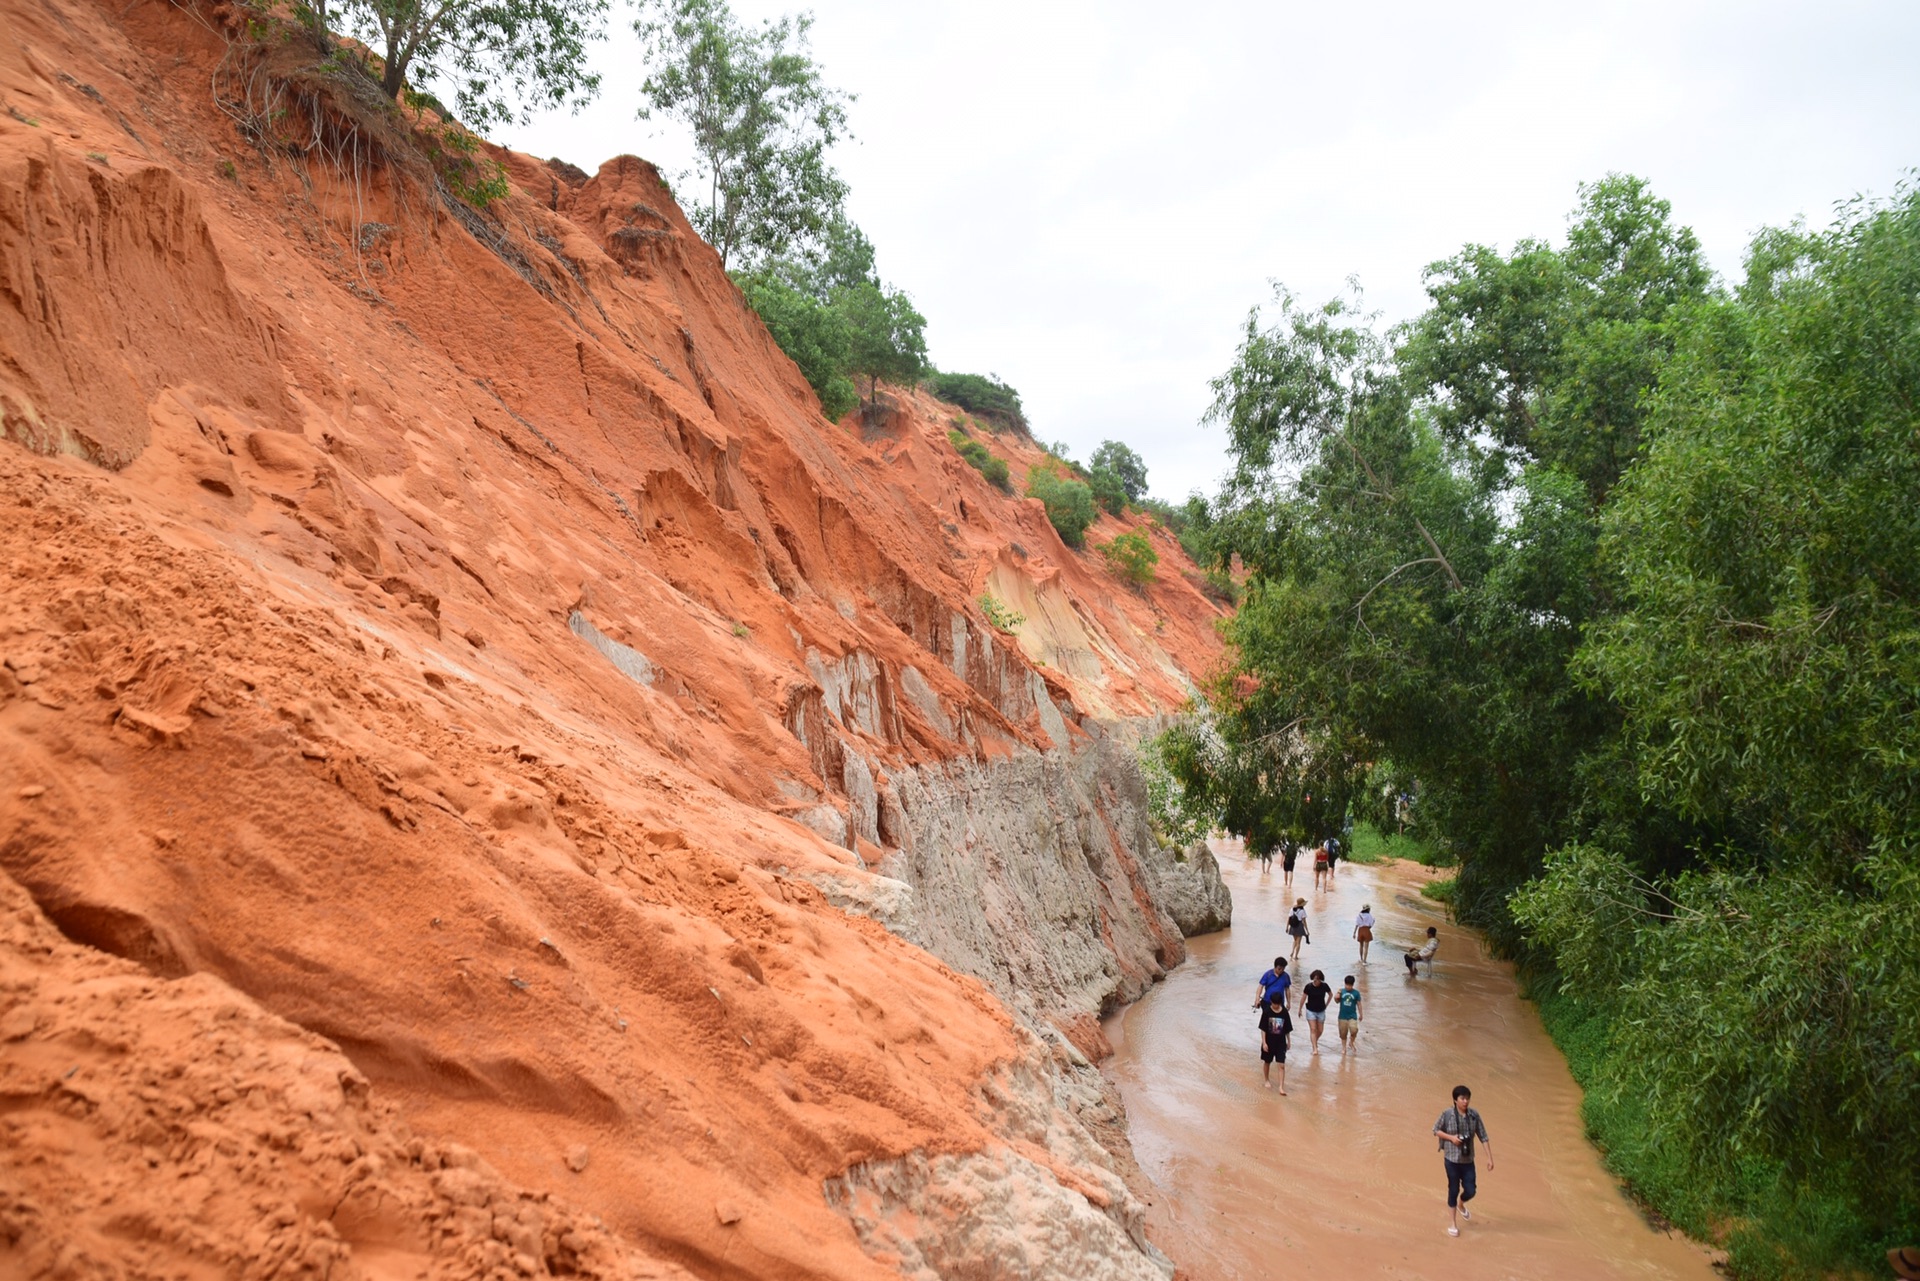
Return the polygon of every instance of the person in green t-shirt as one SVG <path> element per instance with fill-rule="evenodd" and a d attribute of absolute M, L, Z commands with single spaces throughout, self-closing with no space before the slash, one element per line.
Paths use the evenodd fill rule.
<path fill-rule="evenodd" d="M 1343 987 L 1336 995 L 1338 1010 L 1337 1027 L 1343 1055 L 1352 1050 L 1357 1050 L 1357 1039 L 1361 1014 L 1362 993 L 1357 989 L 1355 975 L 1347 975 Z"/>

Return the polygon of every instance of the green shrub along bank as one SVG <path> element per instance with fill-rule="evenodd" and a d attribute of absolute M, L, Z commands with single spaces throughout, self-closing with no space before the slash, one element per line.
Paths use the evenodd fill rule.
<path fill-rule="evenodd" d="M 925 377 L 923 384 L 936 398 L 959 407 L 985 421 L 995 430 L 1013 430 L 1025 434 L 1030 430 L 1017 391 L 994 376 L 933 371 Z"/>
<path fill-rule="evenodd" d="M 1618 1022 L 1601 1007 L 1575 999 L 1548 979 L 1528 993 L 1583 1091 L 1582 1118 L 1587 1135 L 1600 1150 L 1607 1167 L 1645 1211 L 1698 1239 L 1719 1241 L 1726 1249 L 1733 1275 L 1758 1281 L 1821 1281 L 1854 1268 L 1871 1267 L 1882 1250 L 1879 1237 L 1843 1196 L 1814 1182 L 1795 1181 L 1776 1160 L 1730 1153 L 1707 1178 L 1686 1142 L 1677 1141 L 1656 1104 L 1629 1085 L 1638 1074 L 1627 1053 L 1618 1047 Z"/>
<path fill-rule="evenodd" d="M 1155 580 L 1159 558 L 1146 534 L 1136 530 L 1127 532 L 1100 546 L 1099 550 L 1113 571 L 1135 587 L 1142 587 Z"/>
<path fill-rule="evenodd" d="M 1920 1236 L 1920 675 L 1920 192 L 1845 205 L 1830 229 L 1761 232 L 1736 283 L 1715 281 L 1694 238 L 1640 179 L 1615 175 L 1584 187 L 1563 243 L 1523 239 L 1508 253 L 1473 244 L 1427 269 L 1428 311 L 1386 335 L 1349 298 L 1309 307 L 1285 292 L 1248 318 L 1233 366 L 1212 385 L 1234 466 L 1221 492 L 1191 512 L 1181 535 L 1208 568 L 1244 577 L 1226 663 L 1199 714 L 1159 740 L 1183 796 L 1256 845 L 1375 817 L 1385 797 L 1456 874 L 1445 894 L 1455 912 L 1540 977 L 1544 1013 L 1587 1088 L 1587 1119 L 1612 1164 L 1655 1212 L 1726 1245 L 1740 1277 L 1802 1277 L 1872 1265 L 1883 1248 Z"/>
<path fill-rule="evenodd" d="M 949 440 L 961 457 L 977 470 L 997 488 L 1006 493 L 1012 493 L 1009 466 L 1005 460 L 995 455 L 981 442 L 958 429 L 950 429 L 948 433 Z"/>
<path fill-rule="evenodd" d="M 1086 528 L 1094 522 L 1096 514 L 1092 491 L 1086 483 L 1070 478 L 1049 466 L 1037 465 L 1028 471 L 1027 496 L 1040 499 L 1044 505 L 1049 519 L 1063 541 L 1070 547 L 1077 549 L 1084 546 Z"/>

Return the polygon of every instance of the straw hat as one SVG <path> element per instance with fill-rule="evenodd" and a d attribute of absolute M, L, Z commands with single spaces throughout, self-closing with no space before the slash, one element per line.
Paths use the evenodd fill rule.
<path fill-rule="evenodd" d="M 1906 1281 L 1920 1281 L 1920 1248 L 1913 1247 L 1890 1249 L 1887 1253 L 1887 1258 L 1896 1275 Z"/>

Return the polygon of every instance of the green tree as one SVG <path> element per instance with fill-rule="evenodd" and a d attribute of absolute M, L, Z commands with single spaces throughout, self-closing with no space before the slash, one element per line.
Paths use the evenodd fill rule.
<path fill-rule="evenodd" d="M 1094 471 L 1107 471 L 1117 478 L 1123 490 L 1126 502 L 1138 504 L 1147 496 L 1147 467 L 1140 455 L 1123 443 L 1109 440 L 1102 443 L 1092 454 L 1090 464 Z"/>
<path fill-rule="evenodd" d="M 904 293 L 865 281 L 837 290 L 832 303 L 845 319 L 851 336 L 848 372 L 868 379 L 868 400 L 871 404 L 877 394 L 877 382 L 883 378 L 906 385 L 916 381 L 926 365 L 925 321 Z"/>
<path fill-rule="evenodd" d="M 536 110 L 580 106 L 597 92 L 600 77 L 586 69 L 587 46 L 602 37 L 608 0 L 337 0 L 333 8 L 314 11 L 323 22 L 330 20 L 382 56 L 381 87 L 395 101 L 412 81 L 453 87 L 456 109 L 465 123 L 475 128 L 527 119 Z"/>
<path fill-rule="evenodd" d="M 1105 468 L 1095 467 L 1088 473 L 1087 482 L 1098 505 L 1114 515 L 1119 515 L 1126 509 L 1128 501 L 1125 483 L 1117 473 Z"/>
<path fill-rule="evenodd" d="M 848 189 L 826 160 L 827 149 L 847 135 L 845 95 L 826 86 L 807 49 L 808 15 L 785 16 L 752 29 L 737 22 L 724 0 L 644 0 L 634 26 L 643 43 L 649 73 L 642 86 L 644 119 L 657 111 L 681 121 L 691 130 L 709 200 L 687 211 L 695 227 L 717 250 L 725 267 L 738 258 L 752 265 L 811 245 L 837 217 Z"/>

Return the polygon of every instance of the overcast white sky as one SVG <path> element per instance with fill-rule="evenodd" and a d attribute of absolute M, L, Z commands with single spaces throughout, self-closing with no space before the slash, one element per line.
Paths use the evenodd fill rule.
<path fill-rule="evenodd" d="M 733 0 L 744 20 L 811 8 L 813 49 L 829 82 L 858 96 L 850 111 L 856 142 L 838 148 L 835 161 L 852 188 L 849 212 L 877 244 L 880 274 L 915 297 L 941 369 L 997 373 L 1019 389 L 1038 436 L 1068 442 L 1082 460 L 1103 438 L 1127 441 L 1147 458 L 1154 493 L 1176 500 L 1225 472 L 1221 432 L 1201 425 L 1210 379 L 1229 365 L 1241 322 L 1276 279 L 1317 302 L 1357 275 L 1370 305 L 1395 322 L 1421 310 L 1420 269 L 1470 240 L 1508 246 L 1521 235 L 1560 237 L 1579 182 L 1616 170 L 1645 175 L 1700 237 L 1718 271 L 1735 274 L 1752 231 L 1800 216 L 1824 225 L 1835 202 L 1860 192 L 1884 195 L 1920 160 L 1920 4 L 1913 0 L 1564 3 L 1538 0 L 1348 4 L 1035 0 L 818 0 L 810 5 Z M 601 99 L 577 116 L 555 114 L 499 137 L 515 148 L 593 168 L 616 153 L 635 152 L 677 172 L 690 155 L 678 126 L 635 119 L 642 73 L 632 31 L 617 25 L 595 60 L 606 78 Z"/>

